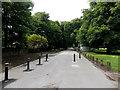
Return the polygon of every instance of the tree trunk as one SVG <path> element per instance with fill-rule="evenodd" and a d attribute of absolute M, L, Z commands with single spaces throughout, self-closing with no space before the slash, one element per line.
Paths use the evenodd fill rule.
<path fill-rule="evenodd" d="M 4 38 L 5 36 L 4 43 L 5 48 L 7 48 L 8 40 L 8 33 L 7 28 L 5 28 L 4 33 Z"/>

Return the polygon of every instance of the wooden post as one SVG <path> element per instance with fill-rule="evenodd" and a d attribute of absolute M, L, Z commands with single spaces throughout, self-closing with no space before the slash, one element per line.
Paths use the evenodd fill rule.
<path fill-rule="evenodd" d="M 101 60 L 100 63 L 101 66 L 105 66 L 103 64 L 103 60 Z"/>
<path fill-rule="evenodd" d="M 107 62 L 107 69 L 108 71 L 111 70 L 111 63 L 109 62 Z"/>
<path fill-rule="evenodd" d="M 89 60 L 89 55 L 87 57 Z"/>
<path fill-rule="evenodd" d="M 93 55 L 92 60 L 94 63 L 94 57 Z"/>
<path fill-rule="evenodd" d="M 90 56 L 90 60 L 92 61 L 92 56 Z"/>
<path fill-rule="evenodd" d="M 98 64 L 98 58 L 96 58 L 96 64 Z"/>

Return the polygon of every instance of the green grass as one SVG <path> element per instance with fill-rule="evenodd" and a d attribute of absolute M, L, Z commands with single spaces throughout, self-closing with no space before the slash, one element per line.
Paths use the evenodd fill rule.
<path fill-rule="evenodd" d="M 100 60 L 98 61 L 103 60 L 104 65 L 106 65 L 108 61 L 109 62 L 111 63 L 111 67 L 116 70 L 119 70 L 120 72 L 120 68 L 118 68 L 119 66 L 118 67 L 118 62 L 120 62 L 120 56 L 118 55 L 111 55 L 103 54 L 99 54 L 92 52 L 84 52 L 82 53 L 86 53 L 86 55 L 89 55 L 94 56 L 94 57 L 99 59 Z"/>

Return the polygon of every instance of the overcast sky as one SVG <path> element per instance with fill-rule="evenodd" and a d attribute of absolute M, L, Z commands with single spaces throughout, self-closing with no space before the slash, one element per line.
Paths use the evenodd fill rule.
<path fill-rule="evenodd" d="M 59 21 L 69 21 L 75 18 L 80 18 L 78 17 L 82 16 L 81 10 L 87 8 L 89 8 L 89 4 L 88 0 L 32 0 L 34 3 L 34 7 L 32 13 L 33 14 L 36 12 L 42 12 L 46 11 L 44 12 L 49 13 L 50 17 L 49 19 L 54 21 L 58 20 Z"/>

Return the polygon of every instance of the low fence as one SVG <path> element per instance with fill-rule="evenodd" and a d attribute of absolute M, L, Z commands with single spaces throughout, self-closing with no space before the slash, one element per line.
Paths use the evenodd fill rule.
<path fill-rule="evenodd" d="M 109 71 L 113 70 L 111 66 L 111 62 L 104 62 L 104 60 L 99 60 L 101 59 L 96 58 L 93 56 L 85 54 L 82 55 L 94 64 L 103 69 Z"/>

